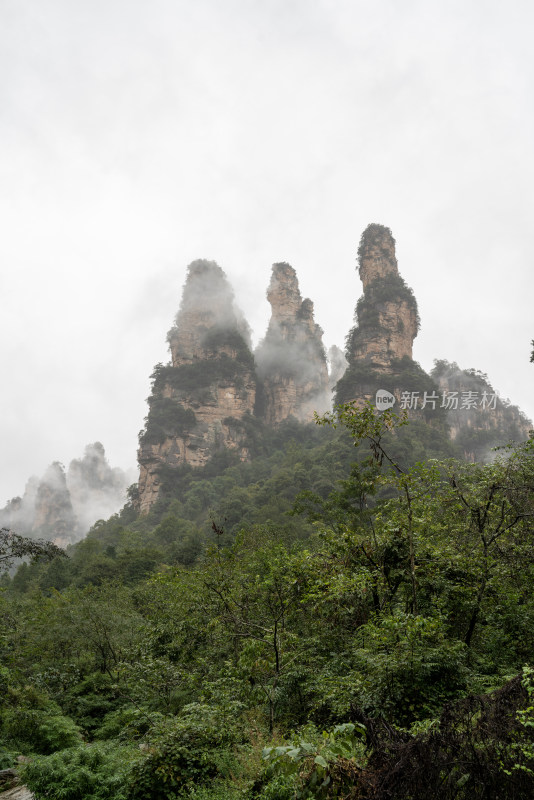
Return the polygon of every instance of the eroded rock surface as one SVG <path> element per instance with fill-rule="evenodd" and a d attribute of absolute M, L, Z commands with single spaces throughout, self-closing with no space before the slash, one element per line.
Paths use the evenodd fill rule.
<path fill-rule="evenodd" d="M 158 365 L 153 375 L 153 384 L 145 430 L 141 435 L 138 456 L 140 467 L 138 509 L 145 514 L 159 497 L 166 470 L 188 464 L 194 467 L 201 467 L 221 448 L 237 450 L 243 460 L 249 458 L 240 422 L 246 414 L 253 415 L 256 398 L 256 375 L 248 325 L 235 303 L 233 292 L 222 269 L 213 261 L 197 260 L 189 266 L 180 309 L 168 337 L 172 358 L 168 366 Z"/>
<path fill-rule="evenodd" d="M 363 285 L 363 294 L 357 302 L 355 314 L 356 324 L 347 337 L 346 357 L 349 365 L 335 388 L 336 402 L 340 403 L 355 399 L 363 401 L 374 399 L 377 389 L 387 389 L 400 398 L 402 391 L 411 390 L 426 380 L 429 391 L 434 385 L 431 379 L 413 359 L 413 342 L 418 332 L 419 322 L 416 298 L 399 273 L 395 250 L 395 241 L 388 227 L 371 223 L 362 234 L 358 251 L 358 263 L 359 275 Z"/>
<path fill-rule="evenodd" d="M 352 334 L 347 355 L 350 364 L 357 360 L 365 360 L 378 369 L 388 370 L 394 361 L 407 357 L 413 359 L 413 342 L 418 332 L 418 312 L 415 297 L 400 275 L 395 252 L 395 241 L 389 229 L 380 225 L 374 224 L 367 227 L 362 236 L 358 252 L 359 272 L 364 292 L 356 307 L 357 325 Z"/>
<path fill-rule="evenodd" d="M 302 422 L 311 422 L 315 411 L 321 413 L 327 410 L 331 405 L 327 364 L 322 339 L 322 329 L 315 323 L 312 300 L 302 299 L 295 270 L 288 263 L 278 263 L 273 265 L 271 281 L 267 293 L 272 311 L 267 333 L 255 352 L 259 378 L 263 383 L 264 401 L 264 417 L 267 424 L 275 426 L 291 416 Z"/>

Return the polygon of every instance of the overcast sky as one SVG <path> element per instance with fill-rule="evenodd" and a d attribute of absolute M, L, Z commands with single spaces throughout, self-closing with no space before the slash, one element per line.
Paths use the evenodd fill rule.
<path fill-rule="evenodd" d="M 413 355 L 428 371 L 437 357 L 487 372 L 496 389 L 534 418 L 534 365 L 529 364 L 533 297 L 534 98 L 532 40 L 534 5 L 530 0 L 420 0 L 0 0 L 0 141 L 1 445 L 0 505 L 23 490 L 26 479 L 56 459 L 66 464 L 90 442 L 101 440 L 113 466 L 133 467 L 154 363 L 168 360 L 165 337 L 178 307 L 187 264 L 195 258 L 215 259 L 228 274 L 257 341 L 264 335 L 270 310 L 265 296 L 272 262 L 289 261 L 297 270 L 303 295 L 312 298 L 326 346 L 344 343 L 362 287 L 354 267 L 360 234 L 370 221 L 390 226 L 396 239 L 400 271 L 417 296 L 422 322 Z"/>

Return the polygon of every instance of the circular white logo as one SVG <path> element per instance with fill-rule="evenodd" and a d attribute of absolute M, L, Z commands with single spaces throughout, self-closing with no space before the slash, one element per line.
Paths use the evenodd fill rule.
<path fill-rule="evenodd" d="M 381 411 L 387 410 L 388 408 L 392 408 L 395 402 L 395 398 L 393 394 L 386 390 L 380 389 L 376 393 L 375 403 L 378 410 Z"/>

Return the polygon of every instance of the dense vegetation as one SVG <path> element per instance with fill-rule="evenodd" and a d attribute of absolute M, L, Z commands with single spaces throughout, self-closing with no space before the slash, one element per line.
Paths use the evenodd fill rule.
<path fill-rule="evenodd" d="M 140 444 L 156 444 L 163 443 L 167 438 L 183 435 L 195 425 L 196 417 L 193 410 L 170 398 L 156 395 L 148 399 L 150 412 L 146 420 L 146 429 L 141 433 L 139 438 Z"/>
<path fill-rule="evenodd" d="M 138 518 L 130 504 L 113 519 L 99 523 L 66 557 L 21 566 L 12 579 L 4 577 L 0 601 L 1 759 L 7 767 L 19 753 L 31 756 L 22 775 L 38 799 L 102 799 L 289 800 L 293 798 L 520 798 L 534 795 L 534 679 L 531 667 L 534 644 L 534 440 L 502 450 L 489 465 L 454 461 L 434 427 L 348 404 L 312 428 L 291 423 L 267 435 L 257 429 L 257 455 L 249 464 L 233 463 L 231 453 L 214 460 L 203 470 L 174 470 L 161 499 L 148 516 Z"/>
<path fill-rule="evenodd" d="M 371 328 L 380 329 L 380 308 L 386 303 L 394 303 L 399 305 L 405 303 L 407 307 L 413 311 L 416 317 L 417 329 L 420 330 L 420 318 L 418 313 L 417 304 L 413 291 L 399 274 L 390 273 L 385 281 L 381 276 L 368 285 L 364 294 L 359 299 L 356 306 L 356 316 L 360 327 L 367 329 Z M 346 348 L 352 351 L 354 347 L 353 341 L 357 330 L 353 328 L 349 334 Z M 389 330 L 386 326 L 383 331 L 387 332 Z"/>
<path fill-rule="evenodd" d="M 426 391 L 429 395 L 433 393 L 439 394 L 439 388 L 435 380 L 426 373 L 417 362 L 406 356 L 401 359 L 394 359 L 386 374 L 375 367 L 372 363 L 358 362 L 349 365 L 343 376 L 336 385 L 336 398 L 339 403 L 344 403 L 356 397 L 375 394 L 378 389 L 385 389 L 392 393 L 406 392 L 410 393 L 415 392 L 422 398 Z M 444 442 L 447 438 L 446 411 L 437 403 L 434 409 L 431 404 L 421 411 L 420 416 L 427 421 L 433 423 L 434 427 L 444 435 Z"/>

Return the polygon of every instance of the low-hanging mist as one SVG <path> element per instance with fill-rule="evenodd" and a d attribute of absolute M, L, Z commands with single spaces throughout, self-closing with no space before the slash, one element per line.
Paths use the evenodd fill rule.
<path fill-rule="evenodd" d="M 0 524 L 20 534 L 36 538 L 50 539 L 61 546 L 66 546 L 82 539 L 94 523 L 101 519 L 107 519 L 122 508 L 126 500 L 128 486 L 134 481 L 134 474 L 109 465 L 103 446 L 99 441 L 86 446 L 83 457 L 70 461 L 67 471 L 60 462 L 53 462 L 40 478 L 33 476 L 28 481 L 23 495 L 10 500 L 0 512 Z"/>

